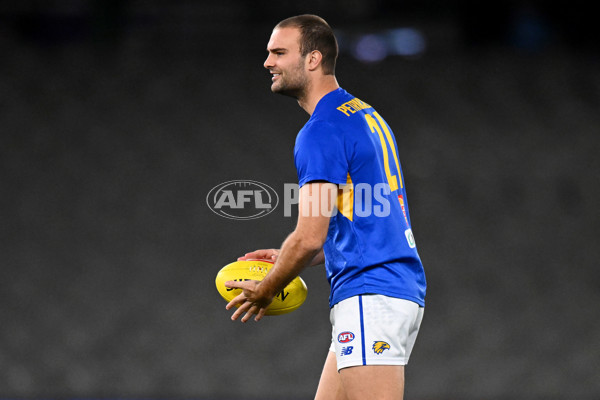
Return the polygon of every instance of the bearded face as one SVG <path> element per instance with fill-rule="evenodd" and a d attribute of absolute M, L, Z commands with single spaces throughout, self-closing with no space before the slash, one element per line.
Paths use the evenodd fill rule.
<path fill-rule="evenodd" d="M 301 55 L 299 46 L 300 32 L 297 28 L 276 28 L 273 32 L 267 47 L 269 54 L 265 61 L 264 65 L 272 75 L 272 83 L 271 88 L 272 92 L 287 95 L 296 98 L 300 98 L 306 91 L 308 83 L 308 75 L 305 67 L 306 57 Z"/>

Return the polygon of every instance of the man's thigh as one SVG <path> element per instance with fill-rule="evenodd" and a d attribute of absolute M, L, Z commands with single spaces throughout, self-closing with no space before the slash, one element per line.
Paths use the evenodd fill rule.
<path fill-rule="evenodd" d="M 340 375 L 337 369 L 337 362 L 335 352 L 331 351 L 328 351 L 328 355 L 323 368 L 315 398 L 315 400 L 347 400 L 343 388 Z"/>
<path fill-rule="evenodd" d="M 338 372 L 335 353 L 330 351 L 327 356 L 315 398 L 315 400 L 363 400 L 367 399 L 388 400 L 402 400 L 404 388 L 404 366 L 362 366 L 345 368 Z"/>
<path fill-rule="evenodd" d="M 404 366 L 400 365 L 368 365 L 345 368 L 339 371 L 341 383 L 346 400 L 362 400 L 366 399 L 389 400 L 402 400 L 404 391 Z"/>

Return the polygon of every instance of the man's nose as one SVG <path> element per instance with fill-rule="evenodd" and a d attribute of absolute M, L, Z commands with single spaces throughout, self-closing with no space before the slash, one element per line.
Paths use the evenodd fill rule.
<path fill-rule="evenodd" d="M 272 56 L 273 55 L 269 54 L 266 59 L 263 65 L 264 65 L 264 67 L 268 69 L 273 66 L 272 57 Z"/>

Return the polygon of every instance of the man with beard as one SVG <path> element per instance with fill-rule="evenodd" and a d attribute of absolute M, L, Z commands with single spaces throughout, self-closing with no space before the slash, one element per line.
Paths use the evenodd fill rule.
<path fill-rule="evenodd" d="M 227 282 L 227 287 L 244 289 L 226 308 L 238 307 L 231 317 L 245 322 L 254 316 L 256 321 L 260 320 L 274 297 L 307 266 L 324 263 L 330 285 L 330 317 L 333 327 L 332 340 L 315 399 L 403 399 L 404 371 L 417 336 L 423 315 L 426 284 L 424 271 L 413 236 L 395 138 L 385 120 L 368 104 L 339 87 L 335 74 L 338 45 L 332 30 L 322 18 L 312 15 L 301 15 L 281 21 L 274 29 L 267 46 L 268 56 L 264 64 L 272 76 L 272 92 L 294 97 L 311 118 L 297 135 L 294 156 L 300 185 L 298 224 L 279 249 L 255 250 L 239 259 L 267 259 L 276 262 L 263 281 Z"/>

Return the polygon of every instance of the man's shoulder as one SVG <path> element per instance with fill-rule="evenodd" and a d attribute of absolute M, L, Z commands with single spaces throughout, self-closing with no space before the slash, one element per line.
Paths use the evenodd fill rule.
<path fill-rule="evenodd" d="M 308 131 L 330 130 L 335 127 L 336 123 L 335 119 L 332 118 L 328 115 L 322 115 L 308 120 L 299 132 Z"/>
<path fill-rule="evenodd" d="M 321 141 L 330 139 L 334 136 L 338 136 L 340 132 L 335 122 L 326 118 L 311 118 L 300 130 L 297 136 L 297 143 L 316 140 Z"/>

